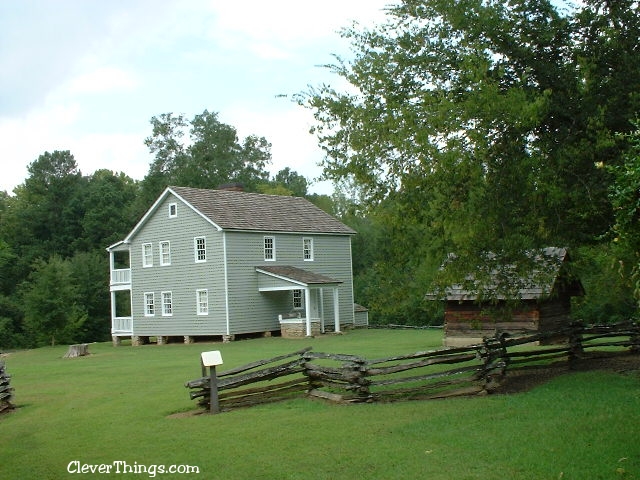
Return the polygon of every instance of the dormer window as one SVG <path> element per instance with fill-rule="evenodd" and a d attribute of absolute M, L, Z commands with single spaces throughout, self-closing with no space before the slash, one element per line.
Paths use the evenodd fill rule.
<path fill-rule="evenodd" d="M 177 217 L 177 205 L 176 203 L 172 203 L 170 204 L 169 205 L 169 218 L 173 218 Z"/>

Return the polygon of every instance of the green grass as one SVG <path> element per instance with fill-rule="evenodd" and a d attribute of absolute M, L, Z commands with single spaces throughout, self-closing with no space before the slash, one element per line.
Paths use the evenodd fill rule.
<path fill-rule="evenodd" d="M 184 382 L 200 376 L 199 353 L 206 350 L 221 350 L 224 362 L 221 370 L 311 346 L 316 351 L 351 354 L 374 358 L 436 348 L 441 344 L 441 332 L 369 330 L 307 340 L 265 338 L 222 344 L 173 345 L 113 348 L 110 344 L 92 344 L 90 357 L 62 359 L 67 347 L 44 348 L 12 353 L 5 360 L 15 391 L 16 412 L 0 416 L 0 479 L 38 479 L 87 478 L 94 475 L 66 473 L 69 462 L 77 460 L 84 464 L 110 464 L 124 460 L 130 465 L 192 465 L 200 468 L 200 475 L 158 475 L 154 478 L 259 479 L 601 479 L 640 478 L 640 377 L 636 374 L 623 375 L 596 371 L 567 374 L 523 394 L 381 404 L 337 405 L 302 399 L 210 415 L 175 417 L 170 414 L 194 410 L 196 402 L 190 400 Z M 99 478 L 152 478 L 148 473 L 133 475 L 95 475 Z"/>

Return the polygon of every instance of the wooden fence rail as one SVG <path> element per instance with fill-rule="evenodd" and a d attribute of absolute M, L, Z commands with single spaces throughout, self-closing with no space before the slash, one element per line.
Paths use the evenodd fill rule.
<path fill-rule="evenodd" d="M 10 381 L 11 377 L 7 374 L 4 362 L 0 361 L 0 413 L 14 408 L 14 406 L 11 402 L 13 397 L 13 389 L 10 385 Z"/>
<path fill-rule="evenodd" d="M 565 328 L 548 333 L 516 336 L 499 333 L 475 345 L 418 352 L 377 359 L 367 359 L 354 355 L 313 352 L 310 347 L 282 356 L 250 363 L 218 374 L 219 401 L 222 409 L 253 405 L 295 397 L 303 394 L 345 403 L 438 398 L 453 396 L 488 393 L 498 387 L 508 371 L 529 368 L 561 359 L 568 361 L 586 357 L 595 351 L 628 352 L 640 353 L 640 325 L 633 322 L 588 326 L 576 322 Z M 190 394 L 191 399 L 199 399 L 199 405 L 207 408 L 209 404 L 209 376 L 204 376 L 184 384 L 193 390 Z M 547 345 L 549 340 L 564 342 Z"/>

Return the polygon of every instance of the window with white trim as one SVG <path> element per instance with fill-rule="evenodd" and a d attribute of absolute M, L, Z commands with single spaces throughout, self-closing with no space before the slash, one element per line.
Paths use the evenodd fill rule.
<path fill-rule="evenodd" d="M 155 296 L 153 292 L 145 292 L 144 295 L 144 315 L 147 316 L 154 316 L 155 314 Z"/>
<path fill-rule="evenodd" d="M 170 203 L 169 206 L 169 218 L 173 218 L 177 217 L 177 204 L 175 203 Z"/>
<path fill-rule="evenodd" d="M 153 251 L 152 244 L 150 243 L 145 243 L 143 244 L 142 245 L 142 264 L 143 268 L 150 267 L 154 266 L 153 265 Z"/>
<path fill-rule="evenodd" d="M 171 316 L 173 312 L 172 305 L 172 292 L 168 291 L 170 292 L 163 292 L 161 293 L 162 297 L 162 315 L 165 316 Z"/>
<path fill-rule="evenodd" d="M 302 291 L 301 289 L 297 289 L 292 291 L 293 301 L 293 308 L 296 309 L 302 309 L 303 307 L 303 298 Z"/>
<path fill-rule="evenodd" d="M 201 289 L 196 291 L 196 295 L 197 315 L 208 315 L 208 289 Z"/>
<path fill-rule="evenodd" d="M 275 261 L 276 257 L 275 252 L 275 238 L 271 236 L 264 236 L 264 261 Z"/>
<path fill-rule="evenodd" d="M 170 242 L 168 241 L 163 241 L 159 243 L 160 253 L 160 265 L 163 266 L 170 265 L 171 261 Z"/>
<path fill-rule="evenodd" d="M 313 240 L 312 238 L 303 238 L 303 257 L 304 261 L 314 261 Z"/>
<path fill-rule="evenodd" d="M 198 263 L 202 262 L 206 262 L 206 237 L 194 237 L 194 252 L 195 262 Z"/>

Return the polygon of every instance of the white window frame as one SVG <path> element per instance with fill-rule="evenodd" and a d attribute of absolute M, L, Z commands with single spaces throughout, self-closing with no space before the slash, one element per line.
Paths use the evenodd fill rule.
<path fill-rule="evenodd" d="M 306 261 L 314 261 L 314 249 L 313 238 L 309 237 L 303 237 L 303 260 Z"/>
<path fill-rule="evenodd" d="M 206 242 L 206 236 L 200 236 L 198 237 L 194 237 L 194 259 L 196 263 L 203 263 L 207 261 Z M 202 240 L 203 244 L 203 248 L 201 249 L 198 248 L 198 240 Z M 200 258 L 199 252 L 202 252 L 202 258 Z"/>
<path fill-rule="evenodd" d="M 295 289 L 293 290 L 292 291 L 292 305 L 294 310 L 300 310 L 304 309 L 304 303 L 303 290 L 301 289 Z"/>
<path fill-rule="evenodd" d="M 159 241 L 160 266 L 166 266 L 171 265 L 171 252 L 170 241 Z M 166 245 L 166 252 L 163 250 Z"/>
<path fill-rule="evenodd" d="M 169 218 L 176 218 L 177 216 L 177 203 L 171 203 L 170 202 L 168 211 L 169 213 Z"/>
<path fill-rule="evenodd" d="M 154 292 L 144 292 L 144 315 L 147 317 L 155 316 L 155 296 Z"/>
<path fill-rule="evenodd" d="M 172 291 L 161 291 L 162 307 L 162 316 L 172 316 L 173 314 Z"/>
<path fill-rule="evenodd" d="M 276 261 L 276 240 L 274 236 L 263 236 L 264 261 Z M 270 248 L 268 245 L 267 245 L 269 240 L 271 244 Z"/>
<path fill-rule="evenodd" d="M 142 243 L 142 264 L 143 268 L 153 267 L 153 247 L 152 243 Z M 148 247 L 148 252 L 147 250 Z"/>
<path fill-rule="evenodd" d="M 196 292 L 196 307 L 197 315 L 209 315 L 208 289 L 197 289 Z"/>

